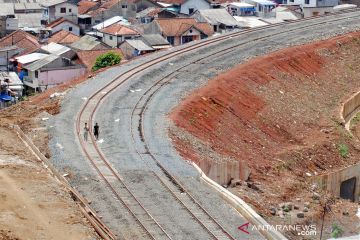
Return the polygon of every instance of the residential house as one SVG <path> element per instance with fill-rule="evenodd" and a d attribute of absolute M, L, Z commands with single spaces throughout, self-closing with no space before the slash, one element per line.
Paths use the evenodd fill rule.
<path fill-rule="evenodd" d="M 180 8 L 180 13 L 190 15 L 199 10 L 203 10 L 215 8 L 220 8 L 220 4 L 219 1 L 213 0 L 184 0 Z"/>
<path fill-rule="evenodd" d="M 87 31 L 91 29 L 91 27 L 93 24 L 91 15 L 87 14 L 88 12 L 96 10 L 100 5 L 101 4 L 100 1 L 95 1 L 83 0 L 78 3 L 78 23 L 80 27 L 81 31 L 81 33 L 85 33 Z"/>
<path fill-rule="evenodd" d="M 59 31 L 64 30 L 65 30 L 74 34 L 78 36 L 80 35 L 80 26 L 71 21 L 67 19 L 63 18 L 60 18 L 48 24 L 46 27 L 51 30 L 52 35 L 53 34 Z"/>
<path fill-rule="evenodd" d="M 145 24 L 144 33 L 147 34 L 161 34 L 171 45 L 175 46 L 183 44 L 189 42 L 206 38 L 214 34 L 213 27 L 207 23 L 203 23 L 197 22 L 197 20 L 193 18 L 172 18 L 168 19 L 164 18 L 165 19 L 156 19 L 152 22 L 146 25 Z"/>
<path fill-rule="evenodd" d="M 69 47 L 77 51 L 80 50 L 106 50 L 110 49 L 110 47 L 97 39 L 97 38 L 87 35 L 86 35 L 82 37 L 77 41 L 69 45 Z"/>
<path fill-rule="evenodd" d="M 87 67 L 87 71 L 91 71 L 92 67 L 95 65 L 96 59 L 97 57 L 101 55 L 109 52 L 113 52 L 120 55 L 122 59 L 121 62 L 125 61 L 127 59 L 125 59 L 121 50 L 117 48 L 109 50 L 110 49 L 102 50 L 81 50 L 77 51 L 77 56 L 79 60 L 79 61 Z"/>
<path fill-rule="evenodd" d="M 301 7 L 302 8 L 304 17 L 308 17 L 330 13 L 334 11 L 333 7 L 338 5 L 340 1 L 336 0 L 287 0 L 285 4 L 288 5 L 297 5 Z"/>
<path fill-rule="evenodd" d="M 6 58 L 11 60 L 14 56 L 19 56 L 34 52 L 40 48 L 41 46 L 38 41 L 38 39 L 34 36 L 26 32 L 19 30 L 16 31 L 0 39 L 0 49 L 5 49 L 2 53 L 4 58 L 6 53 Z"/>
<path fill-rule="evenodd" d="M 26 72 L 24 78 L 24 85 L 29 89 L 36 92 L 40 91 L 40 92 L 63 83 L 77 78 L 86 73 L 86 67 L 82 64 L 77 64 L 66 58 L 61 57 L 53 54 L 46 57 L 31 63 L 23 66 L 24 71 Z"/>
<path fill-rule="evenodd" d="M 233 16 L 255 16 L 256 14 L 256 10 L 254 5 L 248 3 L 242 2 L 233 2 L 229 4 L 227 8 L 229 13 Z"/>
<path fill-rule="evenodd" d="M 50 37 L 48 40 L 49 43 L 53 42 L 56 43 L 64 45 L 69 45 L 79 40 L 80 38 L 80 37 L 68 31 L 64 30 L 61 30 L 52 35 Z"/>
<path fill-rule="evenodd" d="M 155 19 L 156 18 L 174 18 L 178 16 L 179 15 L 178 13 L 167 9 L 161 8 L 156 8 L 150 7 L 136 14 L 136 19 L 137 19 L 139 23 L 149 23 Z"/>
<path fill-rule="evenodd" d="M 137 56 L 143 55 L 147 53 L 153 52 L 156 50 L 155 49 L 148 45 L 143 41 L 139 39 L 135 40 L 126 40 L 120 44 L 119 48 L 120 48 L 126 58 L 130 59 Z"/>
<path fill-rule="evenodd" d="M 234 29 L 234 28 L 238 27 L 238 23 L 233 16 L 230 15 L 228 11 L 224 8 L 220 9 L 212 9 L 200 10 L 196 11 L 193 15 L 193 18 L 197 19 L 199 23 L 200 22 L 206 22 L 210 24 L 213 28 L 215 32 L 223 32 Z"/>
<path fill-rule="evenodd" d="M 121 24 L 122 23 L 116 23 L 114 24 L 100 30 L 100 32 L 104 34 L 103 35 L 102 41 L 106 44 L 114 48 L 118 47 L 120 43 L 126 40 L 133 39 L 140 36 L 140 35 L 137 31 L 130 28 Z"/>
<path fill-rule="evenodd" d="M 77 19 L 78 12 L 78 8 L 77 4 L 73 3 L 72 1 L 62 0 L 47 0 L 43 2 L 40 4 L 44 7 L 43 12 L 43 25 L 45 25 L 56 20 L 60 18 L 64 18 L 69 20 L 76 24 L 78 23 L 78 17 Z"/>
<path fill-rule="evenodd" d="M 10 64 L 9 62 L 11 57 L 17 54 L 19 50 L 19 48 L 18 47 L 14 45 L 15 46 L 0 47 L 0 71 L 7 71 L 9 70 L 11 65 Z"/>
<path fill-rule="evenodd" d="M 43 53 L 33 52 L 35 53 L 32 53 L 24 55 L 18 57 L 14 57 L 13 64 L 14 67 L 13 68 L 19 75 L 20 79 L 23 80 L 24 75 L 24 71 L 22 71 L 23 66 L 27 64 L 29 64 L 33 62 L 44 58 L 48 56 L 49 56 L 49 54 Z"/>
<path fill-rule="evenodd" d="M 14 25 L 17 27 L 17 23 L 15 19 L 15 15 L 13 3 L 2 3 L 0 7 L 0 37 L 3 37 L 10 31 L 15 29 L 12 29 Z M 8 24 L 11 24 L 10 30 Z"/>
<path fill-rule="evenodd" d="M 256 7 L 256 14 L 258 17 L 265 18 L 273 18 L 276 16 L 275 12 L 271 11 L 276 7 L 277 4 L 274 2 L 267 0 L 244 0 L 245 3 L 248 3 Z"/>
<path fill-rule="evenodd" d="M 141 37 L 142 40 L 149 46 L 150 46 L 156 50 L 164 49 L 168 48 L 172 47 L 171 46 L 167 40 L 159 34 L 143 34 Z"/>
<path fill-rule="evenodd" d="M 150 0 L 110 0 L 105 2 L 99 6 L 94 7 L 87 11 L 83 11 L 78 17 L 81 28 L 84 32 L 90 30 L 91 26 L 98 24 L 106 20 L 115 16 L 121 16 L 127 19 L 135 19 L 136 13 L 150 7 L 157 7 L 161 6 L 154 1 Z"/>
<path fill-rule="evenodd" d="M 19 79 L 18 75 L 14 72 L 8 72 L 2 71 L 4 72 L 0 72 L 0 81 L 5 81 L 3 80 L 8 79 L 9 81 L 9 89 L 14 92 L 15 92 L 17 97 L 21 97 L 23 94 L 23 89 L 24 89 L 22 81 Z M 1 106 L 0 109 L 2 108 Z"/>
<path fill-rule="evenodd" d="M 36 2 L 25 1 L 21 2 L 18 2 L 14 3 L 14 10 L 16 14 L 20 14 L 37 13 L 41 13 L 43 12 L 43 8 L 39 2 Z"/>

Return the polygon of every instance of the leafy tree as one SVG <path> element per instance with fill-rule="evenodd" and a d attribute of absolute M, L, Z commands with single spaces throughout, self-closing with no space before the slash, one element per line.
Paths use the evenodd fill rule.
<path fill-rule="evenodd" d="M 121 56 L 118 54 L 114 52 L 108 52 L 106 53 L 101 55 L 96 58 L 96 61 L 93 67 L 92 68 L 93 71 L 97 71 L 99 69 L 106 67 L 115 65 L 121 62 Z"/>

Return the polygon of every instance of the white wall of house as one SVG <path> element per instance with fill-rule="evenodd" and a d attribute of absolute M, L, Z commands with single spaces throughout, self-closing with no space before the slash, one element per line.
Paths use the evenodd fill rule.
<path fill-rule="evenodd" d="M 191 14 L 191 9 L 192 9 L 194 13 L 196 10 L 200 10 L 209 9 L 211 8 L 210 4 L 207 1 L 203 0 L 189 0 L 182 4 L 181 6 L 180 13 L 187 14 Z"/>
<path fill-rule="evenodd" d="M 124 41 L 130 39 L 134 39 L 138 36 L 134 35 L 128 35 L 122 36 L 124 35 L 118 36 L 116 36 L 109 34 L 104 33 L 103 36 L 102 41 L 106 44 L 114 48 L 117 48 L 119 44 L 120 44 Z"/>
<path fill-rule="evenodd" d="M 59 18 L 63 17 L 75 23 L 77 23 L 78 8 L 77 5 L 72 4 L 68 3 L 64 2 L 66 3 L 56 4 L 58 5 L 48 7 L 43 10 L 43 18 L 44 20 L 48 20 L 48 22 L 51 22 Z"/>
<path fill-rule="evenodd" d="M 121 41 L 119 43 L 117 36 L 112 35 L 104 33 L 103 36 L 102 41 L 106 44 L 114 48 L 116 48 Z"/>
<path fill-rule="evenodd" d="M 18 18 L 7 18 L 6 21 L 6 30 L 9 31 L 13 31 L 18 30 Z"/>
<path fill-rule="evenodd" d="M 77 25 L 70 22 L 65 21 L 52 28 L 52 33 L 55 33 L 61 30 L 65 30 L 70 32 L 76 35 L 80 36 L 80 27 Z"/>

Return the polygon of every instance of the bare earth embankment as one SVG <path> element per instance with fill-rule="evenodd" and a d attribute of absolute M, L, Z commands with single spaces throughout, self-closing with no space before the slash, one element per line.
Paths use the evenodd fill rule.
<path fill-rule="evenodd" d="M 313 176 L 356 163 L 360 158 L 360 146 L 357 139 L 349 135 L 340 124 L 340 104 L 356 91 L 360 90 L 360 33 L 352 33 L 328 40 L 282 50 L 254 59 L 242 64 L 210 81 L 206 86 L 192 93 L 172 112 L 171 117 L 175 126 L 169 131 L 176 147 L 182 156 L 195 162 L 204 161 L 208 159 L 225 158 L 246 161 L 251 169 L 250 179 L 231 190 L 240 196 L 273 224 L 278 223 L 301 222 L 316 223 L 319 235 L 321 204 L 326 199 L 321 195 L 320 199 L 311 192 L 317 191 L 311 184 L 309 175 Z M 338 199 L 332 206 L 332 211 L 325 216 L 325 232 L 328 237 L 334 222 L 348 235 L 357 232 L 359 220 L 356 216 L 357 205 Z M 296 210 L 289 213 L 278 211 L 273 217 L 270 208 L 278 208 L 278 204 L 290 201 L 299 206 L 299 211 L 310 202 L 309 212 L 305 212 L 305 218 L 296 218 Z M 286 235 L 292 239 L 301 239 L 296 235 L 287 231 Z M 345 146 L 348 150 L 345 155 L 340 153 L 341 146 Z"/>

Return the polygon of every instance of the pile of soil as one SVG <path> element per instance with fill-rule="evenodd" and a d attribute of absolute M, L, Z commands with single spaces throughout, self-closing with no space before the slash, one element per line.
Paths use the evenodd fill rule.
<path fill-rule="evenodd" d="M 169 116 L 176 126 L 170 129 L 170 134 L 177 149 L 183 157 L 196 162 L 211 160 L 215 153 L 223 158 L 247 162 L 251 170 L 249 181 L 255 184 L 257 188 L 240 187 L 235 191 L 258 210 L 263 216 L 270 216 L 269 208 L 285 201 L 292 201 L 296 198 L 310 199 L 310 177 L 359 162 L 360 149 L 355 139 L 341 126 L 340 111 L 341 103 L 359 89 L 360 69 L 360 33 L 356 32 L 327 40 L 281 50 L 252 60 L 216 77 L 205 86 L 191 93 Z M 345 155 L 339 152 L 339 146 L 346 146 L 347 151 Z"/>

